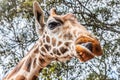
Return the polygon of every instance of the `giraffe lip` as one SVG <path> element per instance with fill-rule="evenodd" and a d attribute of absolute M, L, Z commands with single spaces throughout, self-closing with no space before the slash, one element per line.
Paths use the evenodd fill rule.
<path fill-rule="evenodd" d="M 79 42 L 79 43 L 76 44 L 79 45 L 80 45 L 84 47 L 90 51 L 91 52 L 92 52 L 92 48 L 93 48 L 92 42 L 88 42 L 84 43 L 83 41 L 83 43 Z"/>
<path fill-rule="evenodd" d="M 76 44 L 76 50 L 78 59 L 83 62 L 87 61 L 95 57 L 94 53 L 92 49 L 93 49 L 93 45 L 92 42 L 83 42 L 81 43 L 82 42 Z"/>

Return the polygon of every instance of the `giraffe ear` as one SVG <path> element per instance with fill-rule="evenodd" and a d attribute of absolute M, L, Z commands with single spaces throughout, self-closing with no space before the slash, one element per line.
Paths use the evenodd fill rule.
<path fill-rule="evenodd" d="M 44 23 L 45 25 L 44 20 L 44 14 L 42 8 L 40 7 L 38 2 L 34 1 L 33 6 L 33 11 L 35 18 L 35 19 L 37 23 L 37 29 L 36 27 L 37 31 L 37 32 L 41 34 L 43 32 L 44 28 Z"/>

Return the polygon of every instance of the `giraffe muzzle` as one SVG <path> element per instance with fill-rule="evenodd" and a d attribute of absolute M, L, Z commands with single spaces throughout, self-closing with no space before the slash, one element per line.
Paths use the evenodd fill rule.
<path fill-rule="evenodd" d="M 87 36 L 80 36 L 76 41 L 76 51 L 78 59 L 83 62 L 87 61 L 95 57 L 96 56 L 101 56 L 103 54 L 102 51 L 100 44 L 98 40 L 99 39 L 97 39 L 94 37 L 89 36 L 85 35 Z"/>

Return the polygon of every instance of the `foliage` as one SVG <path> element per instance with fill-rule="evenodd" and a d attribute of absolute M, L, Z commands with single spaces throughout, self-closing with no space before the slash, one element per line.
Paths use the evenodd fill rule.
<path fill-rule="evenodd" d="M 63 79 L 72 80 L 102 80 L 114 80 L 112 79 L 118 80 L 120 77 L 120 71 L 119 73 L 120 67 L 120 1 L 118 0 L 38 0 L 45 12 L 46 18 L 46 20 L 50 12 L 48 12 L 52 7 L 56 7 L 57 9 L 58 14 L 63 14 L 71 12 L 76 16 L 82 25 L 86 26 L 87 29 L 94 34 L 100 39 L 103 49 L 104 55 L 101 57 L 92 60 L 85 63 L 80 63 L 77 59 L 73 59 L 69 62 L 64 63 L 54 62 L 46 67 L 47 68 L 43 69 L 41 74 L 40 75 L 40 79 L 49 80 L 55 79 L 60 80 L 65 80 Z M 34 21 L 32 8 L 32 4 L 34 0 L 3 0 L 1 1 L 0 2 L 0 51 L 0 64 L 1 74 L 3 71 L 4 75 L 3 73 L 4 76 L 9 70 L 11 70 L 14 65 L 16 65 L 21 58 L 23 58 L 26 53 L 38 38 L 37 34 L 36 36 Z"/>

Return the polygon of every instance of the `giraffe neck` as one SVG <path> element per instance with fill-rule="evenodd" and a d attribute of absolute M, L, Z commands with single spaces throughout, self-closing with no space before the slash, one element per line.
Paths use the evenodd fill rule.
<path fill-rule="evenodd" d="M 7 79 L 14 80 L 35 80 L 37 77 L 40 71 L 49 64 L 52 63 L 50 62 L 56 60 L 60 61 L 64 62 L 62 61 L 70 60 L 72 57 L 72 55 L 70 55 L 72 51 L 69 51 L 69 46 L 71 43 L 69 40 L 68 42 L 64 41 L 64 42 L 60 40 L 58 40 L 55 38 L 51 36 L 48 36 L 46 32 L 41 38 L 40 36 L 40 38 L 33 47 L 28 53 L 19 63 L 11 73 L 7 75 L 8 76 L 4 79 L 7 80 Z"/>
<path fill-rule="evenodd" d="M 4 80 L 9 80 L 7 79 L 12 80 L 36 80 L 37 77 L 40 71 L 49 64 L 50 64 L 51 61 L 55 59 L 49 55 L 48 55 L 44 53 L 43 55 L 43 51 L 40 50 L 43 48 L 41 44 L 40 42 L 39 44 L 39 39 L 33 47 L 28 53 L 18 64 L 13 70 L 10 74 L 8 74 Z"/>

